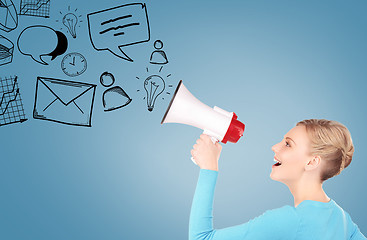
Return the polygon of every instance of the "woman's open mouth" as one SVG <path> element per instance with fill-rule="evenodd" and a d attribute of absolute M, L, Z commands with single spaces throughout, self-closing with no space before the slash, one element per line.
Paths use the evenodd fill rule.
<path fill-rule="evenodd" d="M 274 161 L 277 163 L 273 164 L 273 166 L 277 167 L 275 166 L 280 166 L 281 164 L 281 162 L 274 157 Z"/>

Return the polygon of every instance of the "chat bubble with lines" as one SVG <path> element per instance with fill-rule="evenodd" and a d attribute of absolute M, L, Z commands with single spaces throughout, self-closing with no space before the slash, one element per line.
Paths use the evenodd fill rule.
<path fill-rule="evenodd" d="M 88 26 L 90 39 L 93 46 L 97 51 L 107 50 L 116 56 L 132 62 L 133 60 L 123 52 L 122 47 L 150 41 L 150 33 L 147 10 L 146 5 L 141 3 L 133 3 L 91 13 L 87 15 L 88 21 Z"/>

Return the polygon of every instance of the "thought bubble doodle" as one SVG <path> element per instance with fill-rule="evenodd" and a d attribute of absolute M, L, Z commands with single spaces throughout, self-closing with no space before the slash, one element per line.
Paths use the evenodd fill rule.
<path fill-rule="evenodd" d="M 21 53 L 25 55 L 31 56 L 33 60 L 41 64 L 48 65 L 42 58 L 44 56 L 51 56 L 51 60 L 54 60 L 57 56 L 61 55 L 66 52 L 68 44 L 67 38 L 62 32 L 56 31 L 50 27 L 37 25 L 38 26 L 31 26 L 24 29 L 19 36 L 17 42 L 18 48 Z"/>
<path fill-rule="evenodd" d="M 116 56 L 132 62 L 134 61 L 124 53 L 121 48 L 127 46 L 150 41 L 150 32 L 147 11 L 146 5 L 141 3 L 133 3 L 91 13 L 87 15 L 88 21 L 88 26 L 90 39 L 93 46 L 97 51 L 107 50 Z"/>

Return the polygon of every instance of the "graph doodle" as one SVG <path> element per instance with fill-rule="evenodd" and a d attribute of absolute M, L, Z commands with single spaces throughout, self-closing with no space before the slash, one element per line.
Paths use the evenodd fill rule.
<path fill-rule="evenodd" d="M 25 15 L 41 17 L 48 18 L 50 17 L 50 0 L 21 0 L 20 7 L 20 14 L 18 15 Z"/>
<path fill-rule="evenodd" d="M 0 103 L 0 126 L 6 125 L 19 122 L 23 122 L 27 120 L 24 112 L 23 105 L 17 80 L 19 80 L 17 76 L 13 77 L 0 78 L 0 94 L 1 98 Z"/>

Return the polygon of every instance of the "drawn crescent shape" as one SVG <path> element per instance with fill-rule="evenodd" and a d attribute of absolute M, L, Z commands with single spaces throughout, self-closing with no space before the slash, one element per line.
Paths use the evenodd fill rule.
<path fill-rule="evenodd" d="M 52 57 L 51 60 L 54 60 L 57 56 L 61 55 L 66 52 L 68 46 L 68 42 L 67 38 L 63 33 L 59 31 L 55 31 L 56 34 L 58 39 L 58 42 L 56 48 L 50 53 L 46 55 L 48 55 Z"/>

